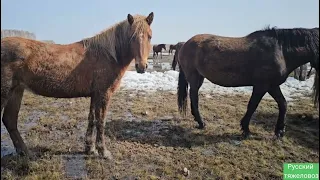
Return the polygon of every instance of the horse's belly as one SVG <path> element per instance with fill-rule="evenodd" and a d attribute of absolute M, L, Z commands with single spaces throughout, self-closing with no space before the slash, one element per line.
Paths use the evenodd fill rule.
<path fill-rule="evenodd" d="M 76 89 L 71 86 L 62 86 L 56 87 L 58 86 L 52 87 L 54 86 L 44 84 L 40 85 L 36 84 L 31 84 L 25 85 L 26 89 L 30 91 L 35 94 L 47 97 L 64 98 L 70 98 L 85 97 L 89 97 L 91 93 L 89 92 L 91 91 Z"/>
<path fill-rule="evenodd" d="M 247 86 L 251 86 L 252 84 L 252 78 L 249 76 L 245 74 L 233 73 L 228 73 L 220 72 L 218 73 L 211 73 L 206 75 L 202 75 L 206 78 L 211 82 L 218 85 L 226 87 L 234 87 Z"/>
<path fill-rule="evenodd" d="M 41 76 L 37 75 L 33 75 L 24 77 L 23 83 L 27 89 L 36 94 L 48 97 L 64 98 L 81 97 L 86 97 L 90 95 L 91 91 L 91 82 L 88 77 L 84 78 L 86 77 L 81 78 L 80 76 L 76 77 L 71 76 L 73 75 L 65 76 L 60 76 L 56 75 L 46 74 L 46 76 Z"/>

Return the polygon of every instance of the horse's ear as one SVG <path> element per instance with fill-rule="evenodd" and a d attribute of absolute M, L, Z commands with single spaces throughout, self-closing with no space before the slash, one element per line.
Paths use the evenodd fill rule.
<path fill-rule="evenodd" d="M 132 15 L 130 14 L 128 14 L 127 17 L 127 19 L 130 25 L 132 25 L 134 21 L 134 19 Z"/>
<path fill-rule="evenodd" d="M 150 26 L 152 24 L 154 16 L 154 14 L 155 13 L 151 12 L 146 19 L 147 22 Z"/>

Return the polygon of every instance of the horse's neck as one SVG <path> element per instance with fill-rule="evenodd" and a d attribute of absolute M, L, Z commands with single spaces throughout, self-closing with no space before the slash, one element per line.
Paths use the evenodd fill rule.
<path fill-rule="evenodd" d="M 285 56 L 286 66 L 288 73 L 290 73 L 300 66 L 305 64 L 311 61 L 314 56 L 310 55 L 302 55 L 302 56 L 296 53 L 287 53 Z"/>
<path fill-rule="evenodd" d="M 129 65 L 134 57 L 133 57 L 130 47 L 131 46 L 127 43 L 117 43 L 117 46 L 115 46 L 116 56 L 118 63 L 119 64 L 125 66 Z M 129 40 L 130 39 L 126 40 L 129 41 Z"/>
<path fill-rule="evenodd" d="M 130 52 L 126 52 L 128 53 L 120 54 L 118 55 L 117 53 L 118 60 L 118 64 L 122 66 L 127 66 L 132 62 L 134 58 L 131 54 Z"/>

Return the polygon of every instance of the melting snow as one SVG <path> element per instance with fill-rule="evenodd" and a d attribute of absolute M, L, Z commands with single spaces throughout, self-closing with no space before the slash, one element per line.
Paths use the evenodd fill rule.
<path fill-rule="evenodd" d="M 156 72 L 158 71 L 151 72 L 147 72 L 143 74 L 139 74 L 134 71 L 127 71 L 124 76 L 120 85 L 121 89 L 133 91 L 147 91 L 151 92 L 158 91 L 176 91 L 177 87 L 178 79 L 179 72 L 171 70 L 164 72 Z M 290 76 L 286 81 L 286 82 L 281 85 L 281 89 L 286 99 L 289 100 L 294 97 L 307 96 L 311 93 L 311 89 L 313 85 L 314 79 L 314 74 L 310 78 L 305 81 L 301 81 L 297 80 Z M 216 94 L 252 94 L 252 87 L 249 86 L 245 87 L 224 87 L 216 85 L 205 79 L 200 91 L 201 92 Z M 271 98 L 269 94 L 266 94 L 265 98 Z"/>

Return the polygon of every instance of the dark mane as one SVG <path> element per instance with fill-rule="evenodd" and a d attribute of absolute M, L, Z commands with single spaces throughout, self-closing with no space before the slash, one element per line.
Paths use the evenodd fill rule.
<path fill-rule="evenodd" d="M 306 28 L 302 28 L 282 29 L 275 27 L 270 28 L 270 26 L 268 26 L 263 29 L 258 31 L 256 31 L 248 35 L 247 37 L 266 36 L 275 38 L 282 47 L 287 51 L 297 51 L 302 47 L 306 48 L 307 51 L 311 52 L 315 56 L 319 56 L 319 28 L 314 28 L 310 29 Z"/>

